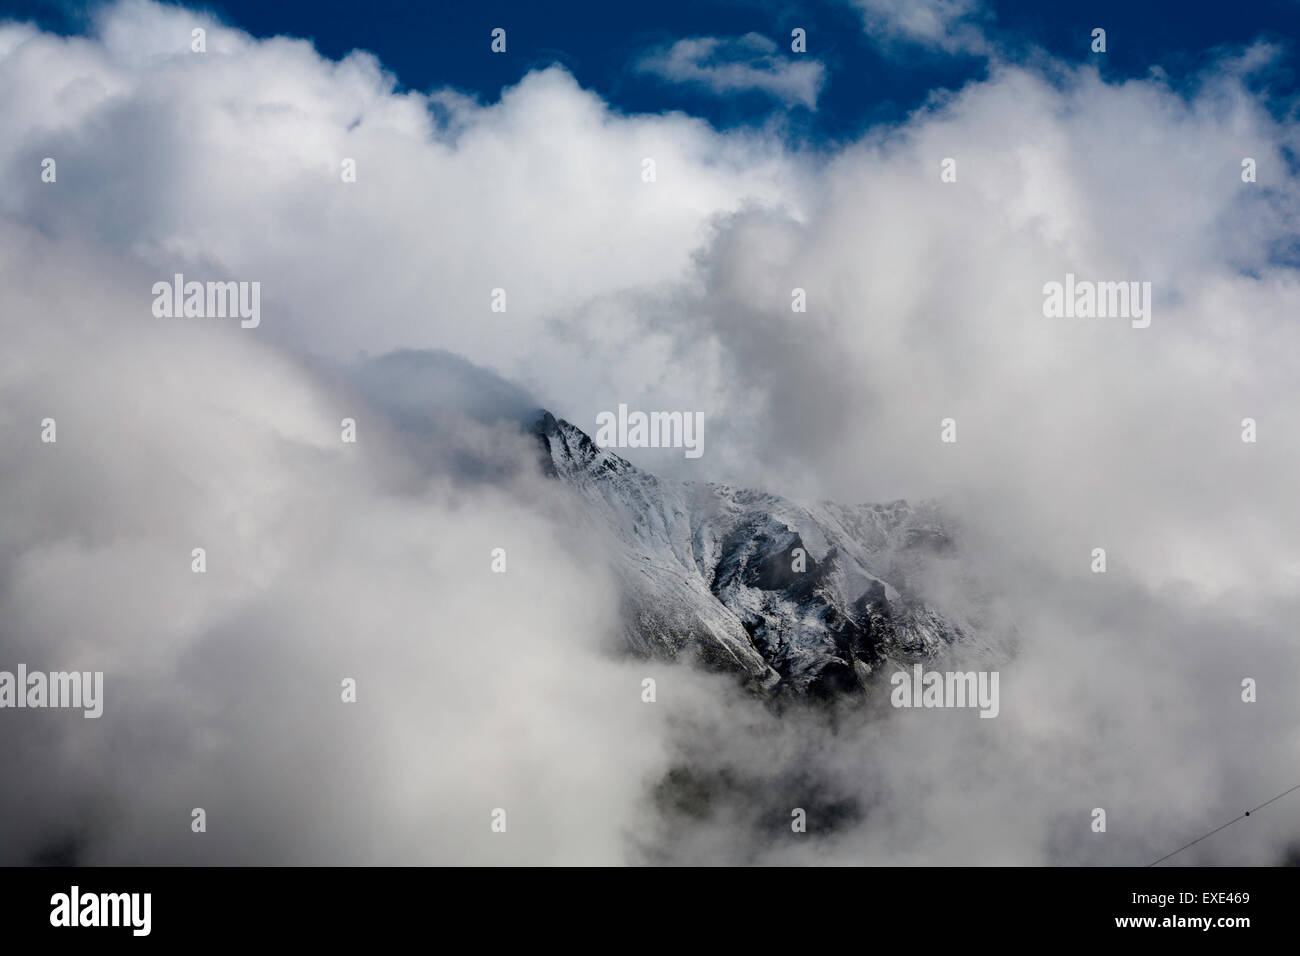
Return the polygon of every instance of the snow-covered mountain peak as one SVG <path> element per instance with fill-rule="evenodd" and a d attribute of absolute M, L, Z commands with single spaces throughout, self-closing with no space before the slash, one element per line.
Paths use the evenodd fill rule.
<path fill-rule="evenodd" d="M 955 545 L 942 517 L 934 507 L 914 507 L 904 501 L 846 506 L 824 501 L 807 508 L 773 493 L 727 485 L 661 479 L 600 446 L 578 427 L 543 411 L 531 427 L 543 451 L 543 469 L 578 493 L 594 521 L 608 531 L 613 542 L 614 570 L 621 582 L 625 636 L 634 650 L 651 656 L 694 657 L 711 666 L 738 671 L 757 687 L 782 694 L 825 696 L 870 687 L 873 674 L 889 661 L 899 664 L 934 657 L 965 636 L 963 629 L 924 603 L 910 587 L 909 576 L 926 561 L 944 557 Z"/>

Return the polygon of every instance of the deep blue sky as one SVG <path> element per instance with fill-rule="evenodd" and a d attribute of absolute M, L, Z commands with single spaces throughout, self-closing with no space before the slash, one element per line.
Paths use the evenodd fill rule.
<path fill-rule="evenodd" d="M 921 103 L 930 89 L 956 86 L 985 74 L 982 58 L 931 53 L 914 47 L 889 57 L 881 54 L 866 35 L 857 12 L 842 0 L 778 3 L 767 0 L 656 0 L 646 3 L 599 0 L 469 0 L 457 3 L 410 0 L 219 0 L 203 5 L 222 19 L 258 36 L 282 34 L 310 38 L 321 52 L 335 59 L 358 47 L 375 53 L 407 88 L 425 90 L 449 84 L 491 100 L 531 68 L 558 61 L 621 110 L 635 111 L 685 110 L 723 127 L 758 120 L 771 111 L 774 102 L 759 93 L 720 98 L 637 74 L 630 66 L 648 47 L 689 36 L 736 36 L 752 31 L 768 36 L 788 52 L 790 29 L 800 25 L 808 31 L 809 54 L 825 62 L 830 75 L 815 114 L 801 108 L 791 111 L 792 129 L 814 141 L 849 137 L 875 122 L 897 119 Z M 1176 84 L 1206 62 L 1216 49 L 1264 37 L 1287 45 L 1286 67 L 1270 73 L 1264 81 L 1275 94 L 1274 109 L 1286 111 L 1295 92 L 1294 47 L 1300 36 L 1300 0 L 1249 0 L 1245 3 L 1206 3 L 1193 0 L 1105 0 L 1080 4 L 1045 0 L 992 0 L 984 5 L 992 14 L 988 34 L 1013 51 L 1038 46 L 1061 58 L 1096 60 L 1108 76 L 1142 76 L 1153 63 L 1164 67 Z M 0 0 L 0 11 L 64 33 L 82 31 L 87 4 L 58 0 Z M 498 25 L 509 30 L 509 53 L 495 56 L 488 51 L 490 29 Z M 1095 25 L 1107 28 L 1109 50 L 1103 58 L 1089 52 L 1090 32 Z"/>

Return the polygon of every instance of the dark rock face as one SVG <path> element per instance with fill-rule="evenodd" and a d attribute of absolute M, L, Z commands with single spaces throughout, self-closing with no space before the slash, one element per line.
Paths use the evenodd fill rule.
<path fill-rule="evenodd" d="M 916 562 L 954 554 L 956 544 L 933 508 L 914 508 L 901 501 L 883 505 L 842 506 L 827 502 L 805 508 L 779 496 L 721 485 L 661 480 L 597 445 L 577 427 L 542 412 L 532 427 L 543 454 L 542 469 L 580 494 L 592 519 L 613 536 L 616 572 L 622 585 L 626 637 L 631 647 L 642 653 L 674 659 L 687 656 L 713 667 L 737 671 L 763 692 L 827 698 L 861 690 L 890 661 L 900 664 L 931 658 L 965 635 L 964 630 L 924 604 L 903 582 Z"/>

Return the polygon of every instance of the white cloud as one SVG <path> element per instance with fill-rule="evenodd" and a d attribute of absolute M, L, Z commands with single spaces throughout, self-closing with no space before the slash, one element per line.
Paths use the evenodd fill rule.
<path fill-rule="evenodd" d="M 887 49 L 897 48 L 900 43 L 932 48 L 950 53 L 987 54 L 991 49 L 983 30 L 984 10 L 980 0 L 850 0 L 860 10 L 866 31 L 878 45 Z"/>
<path fill-rule="evenodd" d="M 818 96 L 825 82 L 825 67 L 819 62 L 798 54 L 783 58 L 778 56 L 778 44 L 755 32 L 736 38 L 697 37 L 682 39 L 646 55 L 637 65 L 641 71 L 656 75 L 670 82 L 695 85 L 721 96 L 757 91 L 778 99 L 790 106 L 799 105 L 815 110 Z"/>
<path fill-rule="evenodd" d="M 1289 688 L 1300 678 L 1296 641 L 1300 441 L 1288 423 L 1298 402 L 1297 273 L 1278 257 L 1292 239 L 1300 195 L 1286 159 L 1300 143 L 1229 70 L 1211 70 L 1189 100 L 1154 78 L 1110 85 L 1088 67 L 1002 68 L 896 125 L 818 157 L 757 131 L 718 132 L 685 116 L 621 116 L 558 68 L 531 73 L 493 104 L 404 93 L 368 55 L 331 63 L 300 42 L 260 41 L 211 23 L 207 55 L 188 53 L 195 13 L 136 2 L 107 9 L 96 36 L 68 41 L 11 25 L 0 30 L 0 440 L 1 661 L 110 671 L 103 721 L 3 717 L 0 826 L 14 860 L 71 833 L 89 861 L 334 861 L 597 860 L 652 858 L 929 862 L 1144 862 L 1295 783 L 1280 776 L 1300 750 Z M 616 658 L 605 643 L 615 605 L 596 545 L 577 539 L 544 482 L 466 486 L 426 466 L 465 451 L 513 460 L 527 451 L 490 427 L 460 422 L 433 447 L 321 369 L 397 348 L 446 348 L 512 378 L 579 426 L 617 404 L 705 411 L 710 451 L 695 466 L 645 450 L 637 461 L 654 469 L 853 501 L 938 494 L 965 520 L 969 560 L 1020 633 L 1021 652 L 1003 673 L 1001 717 L 962 725 L 921 711 L 829 735 L 818 723 L 778 722 L 701 677 L 675 672 L 660 710 L 639 704 L 640 666 Z M 263 282 L 259 329 L 151 317 L 151 283 L 175 273 Z M 1154 283 L 1153 325 L 1043 319 L 1041 287 L 1066 273 Z M 851 839 L 772 843 L 753 793 L 784 799 L 805 779 L 873 810 Z M 649 795 L 667 766 L 682 760 L 754 782 L 707 825 L 671 820 Z M 1259 814 L 1249 828 L 1189 850 L 1186 860 L 1270 863 L 1300 834 L 1280 815 Z M 488 843 L 487 808 L 521 808 L 518 842 Z M 188 808 L 207 803 L 230 839 L 189 841 Z M 1093 805 L 1117 808 L 1124 840 L 1093 839 L 1086 815 Z M 363 668 L 357 711 L 333 704 L 338 673 Z M 337 421 L 359 406 L 363 442 L 349 455 L 337 443 Z M 484 574 L 489 549 L 505 537 L 513 550 L 504 579 Z M 204 542 L 215 570 L 197 582 L 185 558 Z M 1109 575 L 1087 574 L 1086 554 L 1099 544 L 1111 551 Z M 1242 445 L 1237 424 L 1247 414 L 1260 422 L 1260 443 Z M 59 445 L 40 446 L 37 422 L 58 417 Z M 1242 676 L 1260 678 L 1259 704 L 1237 702 Z M 938 443 L 939 419 L 957 417 L 959 444 Z M 1241 157 L 1258 160 L 1259 183 L 1240 182 Z M 493 287 L 509 290 L 508 313 L 488 310 Z M 44 156 L 58 159 L 58 184 L 39 181 Z M 790 313 L 793 287 L 808 290 L 809 312 Z M 942 158 L 957 158 L 957 183 L 939 181 Z M 340 182 L 342 158 L 357 159 L 358 182 Z M 658 182 L 640 181 L 642 158 L 656 159 Z"/>

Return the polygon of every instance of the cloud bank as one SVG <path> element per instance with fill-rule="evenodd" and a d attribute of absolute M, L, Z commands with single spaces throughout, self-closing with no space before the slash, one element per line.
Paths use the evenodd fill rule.
<path fill-rule="evenodd" d="M 598 862 L 1145 863 L 1290 786 L 1300 744 L 1290 692 L 1297 682 L 1298 474 L 1295 123 L 1277 121 L 1246 81 L 1259 56 L 1228 57 L 1178 94 L 1158 77 L 1110 84 L 1085 64 L 994 65 L 987 80 L 935 98 L 905 122 L 839 147 L 795 147 L 770 130 L 717 131 L 685 115 L 621 116 L 558 67 L 533 72 L 486 105 L 449 91 L 405 94 L 368 54 L 330 62 L 301 40 L 258 40 L 185 9 L 130 2 L 104 8 L 90 36 L 61 39 L 15 23 L 0 28 L 0 298 L 4 524 L 0 529 L 0 665 L 105 670 L 106 714 L 0 713 L 0 861 L 70 858 L 85 862 Z M 964 560 L 1018 634 L 996 721 L 932 711 L 773 716 L 712 677 L 627 659 L 610 641 L 617 604 L 594 541 L 531 464 L 531 448 L 503 418 L 532 399 L 586 429 L 617 404 L 703 411 L 710 444 L 698 463 L 648 449 L 627 456 L 652 471 L 848 501 L 938 497 L 962 524 Z M 175 274 L 262 282 L 262 324 L 152 317 L 150 286 Z M 1153 323 L 1043 317 L 1043 285 L 1066 276 L 1153 283 Z M 1262 814 L 1182 854 L 1177 862 L 1278 863 L 1300 839 L 1293 814 Z M 189 833 L 190 808 L 209 810 L 209 838 Z M 789 832 L 790 807 L 810 810 L 809 834 Z M 660 678 L 659 702 L 640 702 L 641 677 Z M 358 704 L 339 703 L 340 678 L 358 679 Z M 510 813 L 507 839 L 487 827 L 495 807 Z M 490 573 L 491 548 L 507 548 L 509 572 Z M 207 575 L 190 573 L 191 548 L 208 551 Z M 343 417 L 358 420 L 358 443 L 338 441 Z M 1109 833 L 1090 832 L 1092 808 L 1107 808 Z M 1108 573 L 1090 573 L 1092 548 L 1107 548 Z M 42 418 L 58 420 L 58 443 L 40 443 Z M 1259 681 L 1258 703 L 1240 702 L 1245 677 Z M 1258 421 L 1258 443 L 1240 441 L 1244 417 Z M 959 441 L 940 443 L 940 420 L 952 417 Z M 207 29 L 207 52 L 190 52 L 193 28 Z"/>

